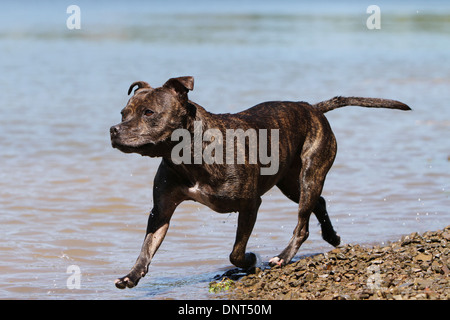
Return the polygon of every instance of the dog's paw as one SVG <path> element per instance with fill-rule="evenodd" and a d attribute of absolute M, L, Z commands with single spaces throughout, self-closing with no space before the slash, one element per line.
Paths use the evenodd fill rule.
<path fill-rule="evenodd" d="M 127 276 L 124 277 L 116 279 L 114 283 L 115 283 L 116 288 L 121 289 L 126 289 L 124 288 L 129 287 L 131 288 L 135 286 L 134 282 L 130 280 L 131 279 Z"/>
<path fill-rule="evenodd" d="M 244 269 L 249 269 L 253 268 L 257 265 L 258 261 L 258 258 L 256 254 L 252 252 L 249 252 L 245 254 L 245 259 L 246 263 L 245 263 L 246 265 Z"/>
<path fill-rule="evenodd" d="M 140 275 L 132 273 L 131 273 L 126 276 L 121 278 L 116 279 L 114 283 L 115 283 L 115 286 L 119 289 L 125 289 L 126 287 L 131 288 L 135 287 L 138 283 L 142 276 L 146 275 L 141 273 Z"/>
<path fill-rule="evenodd" d="M 280 259 L 279 257 L 273 257 L 273 258 L 269 260 L 269 264 L 271 267 L 276 266 L 276 265 L 281 266 L 285 265 L 285 263 L 284 259 Z"/>
<path fill-rule="evenodd" d="M 327 234 L 323 233 L 322 236 L 324 240 L 330 244 L 335 247 L 339 246 L 339 245 L 341 241 L 341 237 L 334 232 L 330 234 Z"/>

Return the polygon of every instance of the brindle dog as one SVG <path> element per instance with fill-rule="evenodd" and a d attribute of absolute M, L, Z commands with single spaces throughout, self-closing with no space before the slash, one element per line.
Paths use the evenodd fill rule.
<path fill-rule="evenodd" d="M 140 254 L 130 273 L 114 282 L 117 288 L 135 287 L 148 271 L 148 266 L 166 234 L 172 214 L 178 205 L 185 200 L 197 201 L 220 213 L 239 212 L 236 237 L 230 260 L 236 267 L 249 268 L 255 264 L 256 258 L 252 252 L 246 253 L 246 247 L 255 222 L 262 195 L 275 185 L 290 199 L 298 204 L 298 223 L 286 248 L 279 254 L 270 260 L 271 265 L 289 263 L 308 236 L 309 217 L 313 212 L 320 222 L 323 239 L 335 247 L 340 244 L 340 238 L 334 230 L 326 210 L 325 201 L 321 194 L 326 175 L 333 163 L 337 150 L 335 137 L 324 114 L 331 110 L 348 105 L 376 108 L 411 110 L 407 105 L 394 100 L 352 97 L 338 97 L 313 105 L 303 102 L 274 101 L 262 103 L 236 114 L 213 114 L 188 99 L 188 91 L 193 90 L 194 82 L 193 77 L 170 78 L 162 87 L 152 88 L 148 83 L 141 81 L 132 83 L 127 94 L 137 87 L 122 112 L 122 122 L 110 128 L 112 146 L 126 153 L 136 153 L 146 156 L 163 158 L 155 177 L 153 191 L 154 206 L 149 215 L 146 234 Z M 178 142 L 170 138 L 176 129 L 185 129 L 194 136 L 194 121 L 200 121 L 204 130 L 212 128 L 220 130 L 224 137 L 223 143 L 227 143 L 225 133 L 227 129 L 268 129 L 278 129 L 280 139 L 279 150 L 270 150 L 278 154 L 278 170 L 275 174 L 263 175 L 259 171 L 263 166 L 259 161 L 255 164 L 250 164 L 247 159 L 244 164 L 232 163 L 197 163 L 193 161 L 175 164 L 172 158 L 172 150 Z M 271 135 L 266 142 L 271 143 Z M 194 160 L 194 147 L 191 156 Z"/>

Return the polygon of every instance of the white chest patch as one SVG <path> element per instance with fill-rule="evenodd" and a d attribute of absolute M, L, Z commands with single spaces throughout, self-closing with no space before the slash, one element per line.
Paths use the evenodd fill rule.
<path fill-rule="evenodd" d="M 199 187 L 198 181 L 193 187 L 191 187 L 188 189 L 190 193 L 194 193 L 192 194 L 198 193 L 200 192 Z"/>

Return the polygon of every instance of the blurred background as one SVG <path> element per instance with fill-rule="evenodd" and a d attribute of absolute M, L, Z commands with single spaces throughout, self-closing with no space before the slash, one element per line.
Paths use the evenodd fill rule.
<path fill-rule="evenodd" d="M 235 236 L 237 214 L 219 214 L 193 202 L 182 203 L 175 213 L 167 237 L 154 258 L 148 274 L 134 290 L 119 291 L 114 286 L 115 279 L 128 273 L 139 253 L 152 203 L 153 178 L 160 160 L 122 153 L 110 147 L 109 127 L 120 122 L 120 111 L 128 102 L 127 89 L 132 82 L 143 79 L 156 88 L 171 77 L 191 75 L 195 77 L 195 87 L 189 98 L 214 113 L 237 112 L 264 101 L 283 100 L 318 102 L 339 95 L 397 99 L 411 106 L 411 112 L 350 107 L 326 113 L 338 140 L 338 155 L 325 183 L 324 194 L 332 221 L 343 242 L 370 246 L 398 240 L 403 234 L 441 229 L 450 223 L 450 108 L 450 2 L 443 1 L 375 1 L 380 10 L 380 29 L 369 29 L 366 24 L 371 15 L 365 11 L 373 2 L 363 1 L 193 1 L 77 1 L 2 2 L 0 13 L 0 160 L 0 299 L 211 299 L 217 296 L 208 293 L 208 283 L 215 276 L 233 267 L 228 260 Z M 248 249 L 259 254 L 264 262 L 287 246 L 297 219 L 297 206 L 274 188 L 265 195 Z M 317 220 L 312 217 L 309 237 L 296 256 L 328 251 L 333 248 L 322 240 Z M 67 267 L 77 264 L 81 271 L 80 289 L 67 289 Z M 72 3 L 80 7 L 80 29 L 68 29 L 66 22 L 72 18 L 66 10 Z"/>

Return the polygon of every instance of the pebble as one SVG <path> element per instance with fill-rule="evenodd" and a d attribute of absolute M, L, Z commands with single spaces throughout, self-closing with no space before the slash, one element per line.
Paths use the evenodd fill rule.
<path fill-rule="evenodd" d="M 450 225 L 442 230 L 426 232 L 422 235 L 416 232 L 403 236 L 400 240 L 381 247 L 377 246 L 369 248 L 355 244 L 348 244 L 334 249 L 326 253 L 303 258 L 295 262 L 282 267 L 276 267 L 263 270 L 255 268 L 256 274 L 247 275 L 237 281 L 228 294 L 230 299 L 298 299 L 315 300 L 319 299 L 330 300 L 428 300 L 450 300 Z"/>

